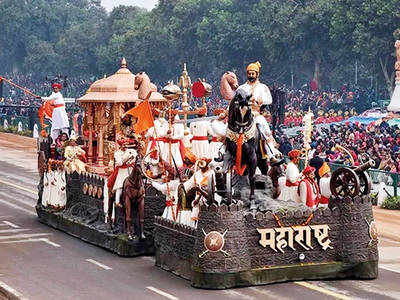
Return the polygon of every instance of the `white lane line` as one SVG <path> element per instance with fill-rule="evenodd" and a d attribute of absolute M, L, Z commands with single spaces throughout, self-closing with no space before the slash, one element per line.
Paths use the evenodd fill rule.
<path fill-rule="evenodd" d="M 380 265 L 379 268 L 382 269 L 393 272 L 398 273 L 400 274 L 400 270 L 397 270 L 390 267 Z"/>
<path fill-rule="evenodd" d="M 112 268 L 107 266 L 92 259 L 86 259 L 86 261 L 96 265 L 106 270 L 112 270 Z"/>
<path fill-rule="evenodd" d="M 23 300 L 27 300 L 27 298 L 23 297 L 23 295 L 19 292 L 14 289 L 5 283 L 1 281 L 0 282 L 0 287 L 8 293 L 17 298 L 18 299 Z"/>
<path fill-rule="evenodd" d="M 0 230 L 0 234 L 5 233 L 15 233 L 24 231 L 28 231 L 31 229 L 7 229 L 3 230 Z"/>
<path fill-rule="evenodd" d="M 150 286 L 146 287 L 146 288 L 154 292 L 155 293 L 156 293 L 167 298 L 168 299 L 174 300 L 178 300 L 179 298 L 163 291 L 154 287 Z"/>
<path fill-rule="evenodd" d="M 11 227 L 15 228 L 19 228 L 21 227 L 11 222 L 7 221 L 3 221 L 3 223 L 10 226 Z"/>
<path fill-rule="evenodd" d="M 4 200 L 1 200 L 0 198 L 0 203 L 4 204 L 15 209 L 17 209 L 34 216 L 38 216 L 37 215 L 35 212 L 31 211 L 28 210 L 16 205 L 11 203 Z"/>
<path fill-rule="evenodd" d="M 35 233 L 33 234 L 20 234 L 5 236 L 0 236 L 0 240 L 18 239 L 24 239 L 29 238 L 43 236 L 47 236 L 52 234 L 46 233 Z"/>
<path fill-rule="evenodd" d="M 50 241 L 46 238 L 28 238 L 26 239 L 10 241 L 6 241 L 0 242 L 0 244 L 8 244 L 19 243 L 36 242 L 44 242 L 50 245 L 59 248 L 57 247 L 61 247 L 61 246 L 55 243 Z"/>
<path fill-rule="evenodd" d="M 232 290 L 225 290 L 222 292 L 229 296 L 234 297 L 236 297 L 242 299 L 250 300 L 257 299 L 253 297 L 236 291 Z"/>
<path fill-rule="evenodd" d="M 350 297 L 342 294 L 337 293 L 322 287 L 303 281 L 298 281 L 293 283 L 309 289 L 322 293 L 337 299 L 344 300 L 350 300 L 354 299 Z"/>
<path fill-rule="evenodd" d="M 263 289 L 259 287 L 251 287 L 247 288 L 257 293 L 261 294 L 268 297 L 265 298 L 268 299 L 274 299 L 285 300 L 289 300 L 289 298 L 284 297 L 275 293 L 270 290 L 263 288 L 265 289 Z"/>
<path fill-rule="evenodd" d="M 23 190 L 32 194 L 37 195 L 37 191 L 32 190 L 16 184 L 6 181 L 0 179 L 0 183 L 14 187 L 18 189 Z"/>
<path fill-rule="evenodd" d="M 146 256 L 142 256 L 144 257 L 140 257 L 144 260 L 149 261 L 154 263 L 155 262 L 155 258 L 154 257 Z"/>

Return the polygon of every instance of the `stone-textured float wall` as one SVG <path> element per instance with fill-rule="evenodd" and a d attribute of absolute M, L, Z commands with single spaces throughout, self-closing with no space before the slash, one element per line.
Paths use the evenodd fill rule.
<path fill-rule="evenodd" d="M 312 233 L 312 249 L 307 250 L 295 242 L 293 250 L 288 247 L 283 248 L 284 253 L 259 245 L 261 236 L 256 228 L 281 228 L 271 212 L 252 214 L 243 210 L 242 205 L 220 206 L 201 207 L 197 229 L 187 237 L 183 234 L 184 228 L 172 222 L 159 218 L 156 221 L 155 237 L 156 241 L 156 265 L 188 279 L 188 267 L 179 267 L 179 261 L 183 260 L 187 265 L 191 260 L 192 274 L 192 285 L 197 287 L 216 288 L 224 288 L 290 280 L 355 277 L 360 278 L 376 278 L 378 273 L 377 263 L 378 259 L 377 240 L 371 236 L 369 224 L 373 221 L 372 208 L 369 196 L 333 200 L 331 208 L 317 209 L 308 223 L 304 224 L 313 212 L 308 209 L 283 214 L 277 213 L 283 227 L 299 225 L 309 226 L 318 225 L 329 225 L 328 237 L 332 248 L 323 249 Z M 217 252 L 206 251 L 204 243 L 205 234 L 216 231 L 224 235 L 225 243 L 221 251 Z"/>
<path fill-rule="evenodd" d="M 155 217 L 155 230 L 154 232 L 155 238 L 154 242 L 157 250 L 156 253 L 156 265 L 164 269 L 172 272 L 182 277 L 190 280 L 192 276 L 191 271 L 193 247 L 195 240 L 196 229 L 159 217 Z"/>

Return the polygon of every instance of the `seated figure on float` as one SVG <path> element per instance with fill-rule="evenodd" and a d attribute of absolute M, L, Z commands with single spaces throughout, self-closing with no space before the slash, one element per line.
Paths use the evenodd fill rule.
<path fill-rule="evenodd" d="M 70 137 L 69 144 L 65 149 L 64 152 L 65 161 L 64 162 L 64 168 L 70 172 L 75 172 L 75 171 L 80 174 L 86 171 L 86 164 L 81 160 L 85 160 L 86 154 L 86 153 L 81 147 L 76 144 L 77 137 L 74 135 Z"/>
<path fill-rule="evenodd" d="M 238 89 L 244 89 L 247 93 L 252 95 L 250 100 L 252 101 L 252 113 L 253 113 L 255 122 L 261 136 L 262 143 L 264 151 L 264 158 L 268 158 L 270 159 L 276 155 L 281 153 L 275 147 L 270 129 L 267 121 L 265 117 L 261 111 L 261 107 L 266 111 L 266 105 L 272 104 L 272 97 L 269 88 L 264 84 L 259 81 L 260 72 L 261 68 L 261 64 L 257 61 L 257 62 L 249 64 L 246 70 L 247 80 L 245 84 L 241 85 Z"/>
<path fill-rule="evenodd" d="M 163 213 L 162 217 L 169 220 L 176 221 L 178 220 L 178 188 L 180 184 L 179 179 L 175 179 L 172 173 L 165 172 L 162 176 L 162 182 L 151 181 L 152 186 L 166 196 L 166 206 Z"/>

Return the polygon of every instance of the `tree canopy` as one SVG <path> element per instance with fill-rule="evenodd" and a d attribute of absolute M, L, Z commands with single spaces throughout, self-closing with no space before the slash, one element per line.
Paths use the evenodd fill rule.
<path fill-rule="evenodd" d="M 126 57 L 133 72 L 146 71 L 154 82 L 163 83 L 178 77 L 185 61 L 192 76 L 205 78 L 215 83 L 224 71 L 233 70 L 243 80 L 245 65 L 258 59 L 262 64 L 262 77 L 268 84 L 281 83 L 298 86 L 315 79 L 322 88 L 338 88 L 344 83 L 355 84 L 355 73 L 357 67 L 357 84 L 367 86 L 377 83 L 391 91 L 394 83 L 394 40 L 400 37 L 400 0 L 221 0 L 160 0 L 157 6 L 151 11 L 131 6 L 118 6 L 108 14 L 98 0 L 1 0 L 0 5 L 0 73 L 11 72 L 24 72 L 42 75 L 61 73 L 70 76 L 100 76 L 115 72 L 122 57 Z"/>

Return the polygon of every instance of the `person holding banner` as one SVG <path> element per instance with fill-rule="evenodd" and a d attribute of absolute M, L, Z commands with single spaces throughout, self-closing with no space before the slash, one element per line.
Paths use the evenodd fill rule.
<path fill-rule="evenodd" d="M 37 97 L 44 101 L 50 101 L 53 110 L 51 118 L 52 118 L 52 124 L 50 136 L 51 136 L 53 143 L 54 143 L 56 139 L 61 133 L 66 133 L 68 136 L 69 128 L 69 123 L 68 116 L 65 109 L 65 104 L 63 96 L 60 92 L 62 85 L 58 83 L 53 83 L 52 86 L 53 90 L 52 94 L 48 97 Z"/>

